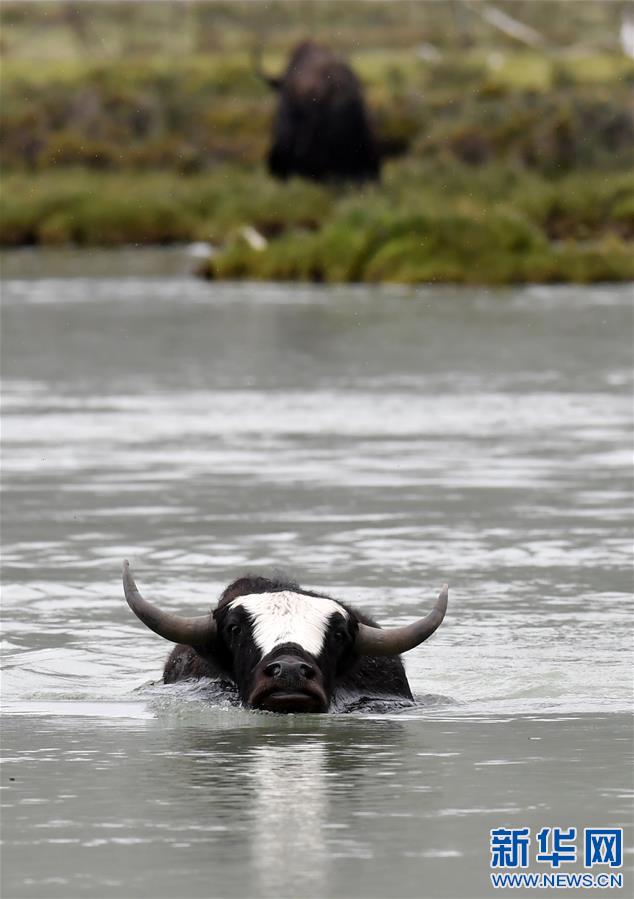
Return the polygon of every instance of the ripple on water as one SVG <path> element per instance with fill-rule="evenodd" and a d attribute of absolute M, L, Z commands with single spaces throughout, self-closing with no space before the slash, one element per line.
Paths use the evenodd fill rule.
<path fill-rule="evenodd" d="M 401 623 L 430 608 L 438 584 L 451 582 L 449 615 L 438 636 L 406 659 L 415 692 L 451 697 L 455 706 L 424 709 L 426 715 L 537 713 L 624 708 L 630 705 L 628 621 L 632 611 L 630 574 L 630 363 L 628 291 L 616 287 L 487 291 L 352 289 L 204 284 L 179 278 L 145 278 L 138 273 L 126 278 L 18 278 L 5 283 L 4 528 L 5 696 L 18 702 L 87 702 L 104 709 L 159 673 L 168 647 L 133 620 L 121 598 L 120 560 L 132 557 L 142 586 L 168 608 L 198 614 L 210 608 L 229 579 L 245 569 L 277 567 L 366 609 L 385 624 Z M 161 703 L 192 701 L 197 699 L 158 688 Z"/>

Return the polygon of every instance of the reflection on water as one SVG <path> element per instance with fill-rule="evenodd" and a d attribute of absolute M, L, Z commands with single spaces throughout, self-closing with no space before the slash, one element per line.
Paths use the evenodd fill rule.
<path fill-rule="evenodd" d="M 328 823 L 328 796 L 325 766 L 326 747 L 323 742 L 295 743 L 283 747 L 265 745 L 254 747 L 247 760 L 246 773 L 252 778 L 253 802 L 251 809 L 253 820 L 250 836 L 251 860 L 265 895 L 280 895 L 289 881 L 295 884 L 299 895 L 305 895 L 308 885 L 314 887 L 319 895 L 328 895 L 328 885 L 321 880 L 327 870 L 328 850 L 325 840 L 325 828 Z M 293 845 L 293 853 L 288 852 L 288 845 Z"/>
<path fill-rule="evenodd" d="M 4 709 L 11 774 L 3 816 L 12 860 L 6 882 L 7 896 L 420 896 L 421 882 L 432 895 L 487 895 L 487 828 L 504 822 L 597 824 L 581 819 L 591 805 L 613 824 L 624 817 L 626 714 L 631 706 L 630 593 L 631 291 L 628 287 L 532 288 L 499 292 L 204 284 L 180 278 L 182 258 L 164 255 L 91 254 L 87 272 L 80 256 L 10 255 L 3 290 L 4 458 Z M 277 567 L 366 609 L 383 623 L 401 623 L 429 608 L 442 581 L 451 582 L 449 615 L 433 640 L 407 657 L 408 675 L 421 704 L 400 713 L 288 718 L 253 714 L 210 700 L 203 687 L 154 685 L 169 647 L 131 617 L 120 595 L 122 557 L 133 556 L 140 586 L 168 608 L 197 614 L 210 606 L 229 580 L 246 569 Z"/>
<path fill-rule="evenodd" d="M 471 897 L 488 896 L 488 829 L 502 825 L 537 828 L 560 819 L 577 828 L 604 821 L 629 828 L 631 773 L 624 763 L 631 741 L 631 721 L 625 716 L 422 718 L 280 717 L 208 711 L 140 721 L 49 716 L 27 732 L 16 717 L 6 719 L 4 746 L 7 757 L 4 800 L 5 856 L 3 896 L 60 898 L 72 896 L 243 897 L 352 896 L 367 899 L 421 896 L 421 880 L 434 896 Z"/>

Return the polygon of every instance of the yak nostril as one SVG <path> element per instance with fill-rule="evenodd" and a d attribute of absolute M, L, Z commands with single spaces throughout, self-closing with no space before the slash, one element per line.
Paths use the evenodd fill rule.
<path fill-rule="evenodd" d="M 316 674 L 315 668 L 308 663 L 294 660 L 283 660 L 270 662 L 264 668 L 264 674 L 272 679 L 289 678 L 292 680 L 298 677 L 308 680 L 313 679 Z"/>
<path fill-rule="evenodd" d="M 282 665 L 276 662 L 274 662 L 267 665 L 264 670 L 265 674 L 270 677 L 274 678 L 278 678 L 282 671 Z"/>

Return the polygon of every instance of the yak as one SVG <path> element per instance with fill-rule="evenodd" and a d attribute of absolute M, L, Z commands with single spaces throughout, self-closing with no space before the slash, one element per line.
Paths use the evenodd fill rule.
<path fill-rule="evenodd" d="M 276 712 L 321 712 L 367 700 L 414 700 L 400 656 L 428 639 L 444 620 L 448 600 L 448 587 L 444 584 L 433 609 L 427 616 L 405 626 L 382 629 L 364 613 L 326 595 L 301 588 L 295 581 L 248 575 L 235 580 L 222 593 L 214 612 L 196 617 L 184 617 L 162 610 L 140 595 L 126 560 L 123 569 L 124 594 L 130 609 L 149 629 L 176 645 L 165 663 L 163 683 L 205 678 L 226 683 L 246 708 Z"/>
<path fill-rule="evenodd" d="M 286 70 L 281 77 L 272 77 L 265 74 L 256 58 L 257 73 L 278 93 L 278 103 L 273 128 L 273 137 L 268 159 L 269 172 L 282 180 L 295 175 L 318 181 L 369 181 L 378 179 L 380 168 L 380 151 L 366 108 L 360 83 L 351 68 L 328 48 L 306 40 L 297 46 L 292 54 Z"/>

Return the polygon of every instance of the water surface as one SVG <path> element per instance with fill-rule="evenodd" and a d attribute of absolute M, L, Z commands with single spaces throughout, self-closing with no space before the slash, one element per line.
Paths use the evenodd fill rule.
<path fill-rule="evenodd" d="M 489 828 L 493 826 L 622 826 L 631 810 L 631 287 L 534 287 L 502 291 L 207 284 L 188 279 L 182 252 L 15 254 L 5 258 L 3 292 L 4 480 L 4 891 L 6 897 L 326 897 L 489 896 Z M 199 615 L 209 607 L 229 580 L 246 570 L 285 570 L 305 584 L 360 605 L 389 625 L 427 612 L 442 581 L 450 582 L 450 612 L 435 637 L 405 658 L 418 706 L 400 713 L 283 717 L 211 705 L 196 687 L 154 685 L 169 646 L 134 620 L 122 599 L 119 566 L 129 556 L 141 588 L 171 609 Z"/>

